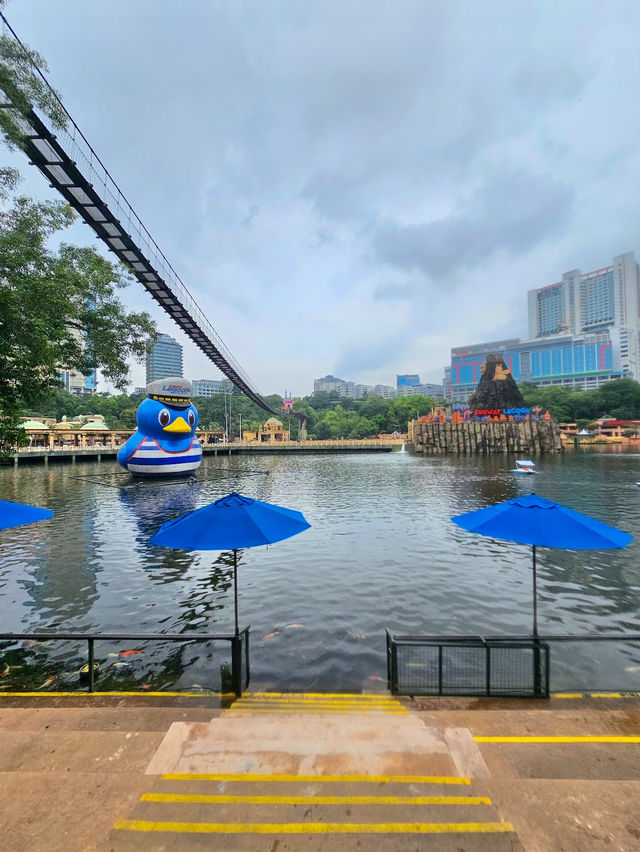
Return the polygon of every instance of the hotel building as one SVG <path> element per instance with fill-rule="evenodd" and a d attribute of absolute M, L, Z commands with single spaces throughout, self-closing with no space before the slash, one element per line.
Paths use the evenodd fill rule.
<path fill-rule="evenodd" d="M 450 401 L 466 401 L 475 389 L 480 378 L 480 369 L 488 353 L 501 353 L 517 381 L 530 381 L 540 385 L 559 385 L 582 391 L 595 389 L 606 382 L 627 376 L 640 380 L 640 299 L 638 265 L 632 252 L 614 258 L 611 265 L 586 273 L 575 270 L 564 274 L 560 282 L 528 292 L 529 338 L 501 340 L 452 348 L 451 353 L 451 366 L 445 370 L 445 394 Z"/>

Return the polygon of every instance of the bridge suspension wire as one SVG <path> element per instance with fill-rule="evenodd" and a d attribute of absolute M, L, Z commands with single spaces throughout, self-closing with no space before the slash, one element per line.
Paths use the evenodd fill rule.
<path fill-rule="evenodd" d="M 11 85 L 0 85 L 0 93 L 4 93 L 6 99 L 0 106 L 8 116 L 19 137 L 18 143 L 29 159 L 105 244 L 128 268 L 153 298 L 226 377 L 262 409 L 272 414 L 278 413 L 264 401 L 256 387 L 237 362 L 134 210 L 13 29 L 1 11 L 2 22 L 13 39 L 64 115 L 64 122 L 58 123 L 42 109 L 38 109 L 29 101 L 28 108 L 16 98 Z M 16 87 L 23 99 L 27 95 Z"/>

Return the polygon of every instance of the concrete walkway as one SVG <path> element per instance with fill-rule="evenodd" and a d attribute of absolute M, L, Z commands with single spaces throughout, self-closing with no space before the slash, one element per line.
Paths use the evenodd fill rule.
<path fill-rule="evenodd" d="M 636 697 L 615 701 L 542 702 L 439 699 L 398 702 L 388 696 L 281 696 L 253 694 L 223 710 L 206 699 L 88 697 L 0 699 L 0 827 L 6 852 L 164 852 L 194 850 L 384 850 L 508 850 L 579 852 L 640 850 L 640 702 Z"/>

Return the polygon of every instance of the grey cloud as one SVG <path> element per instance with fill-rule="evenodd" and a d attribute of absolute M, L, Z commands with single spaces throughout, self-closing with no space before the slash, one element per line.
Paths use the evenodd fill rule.
<path fill-rule="evenodd" d="M 373 295 L 374 301 L 409 301 L 413 298 L 415 291 L 413 286 L 409 284 L 400 284 L 391 282 L 386 284 L 377 286 L 374 291 Z"/>
<path fill-rule="evenodd" d="M 539 177 L 520 172 L 498 176 L 476 193 L 462 210 L 446 218 L 428 223 L 403 225 L 393 221 L 382 223 L 373 237 L 373 244 L 379 259 L 399 269 L 420 271 L 431 278 L 449 278 L 455 273 L 481 264 L 500 251 L 513 255 L 524 254 L 549 235 L 559 236 L 571 217 L 575 192 L 569 185 L 547 177 Z"/>

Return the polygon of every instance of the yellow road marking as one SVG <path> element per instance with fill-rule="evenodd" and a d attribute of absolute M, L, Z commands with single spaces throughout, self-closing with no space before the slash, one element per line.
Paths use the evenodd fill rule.
<path fill-rule="evenodd" d="M 395 796 L 269 796 L 263 795 L 251 796 L 182 794 L 145 793 L 139 799 L 146 802 L 220 804 L 225 803 L 259 804 L 311 804 L 334 805 L 346 804 L 423 805 L 492 805 L 491 799 L 485 797 L 451 796 L 427 796 L 417 797 Z"/>
<path fill-rule="evenodd" d="M 465 823 L 366 823 L 360 824 L 338 823 L 284 823 L 280 824 L 250 823 L 205 823 L 148 821 L 138 820 L 118 820 L 114 826 L 115 830 L 176 832 L 185 833 L 215 833 L 236 834 L 245 833 L 268 834 L 315 834 L 338 833 L 379 833 L 383 834 L 396 833 L 428 834 L 445 833 L 479 833 L 514 832 L 513 826 L 507 822 Z"/>
<path fill-rule="evenodd" d="M 235 705 L 227 710 L 228 713 L 362 713 L 383 713 L 388 716 L 405 716 L 410 712 L 407 710 L 390 710 L 385 707 L 358 707 L 354 706 L 348 707 L 303 707 L 292 705 L 289 707 L 238 707 Z"/>
<path fill-rule="evenodd" d="M 310 692 L 296 693 L 256 692 L 243 693 L 242 698 L 273 698 L 297 700 L 304 699 L 318 699 L 325 700 L 330 698 L 368 701 L 369 700 L 396 700 L 389 696 L 373 694 L 347 693 L 314 693 Z"/>
<path fill-rule="evenodd" d="M 569 693 L 553 693 L 550 697 L 559 699 L 602 698 L 617 698 L 621 699 L 626 698 L 636 698 L 640 697 L 640 692 L 636 691 L 620 691 L 616 692 L 603 692 Z"/>
<path fill-rule="evenodd" d="M 101 692 L 71 691 L 67 692 L 61 691 L 57 692 L 51 691 L 23 692 L 0 692 L 0 697 L 77 697 L 82 698 L 127 697 L 131 696 L 142 697 L 171 697 L 194 698 L 215 698 L 219 699 L 224 696 L 216 692 L 183 692 L 149 691 L 139 690 L 141 691 L 107 691 Z"/>
<path fill-rule="evenodd" d="M 401 783 L 456 784 L 469 785 L 471 780 L 465 777 L 449 776 L 384 775 L 377 776 L 361 775 L 304 775 L 282 774 L 196 774 L 170 773 L 161 775 L 163 780 L 189 781 L 273 782 L 359 783 L 363 782 L 378 783 Z"/>
<path fill-rule="evenodd" d="M 474 736 L 475 742 L 494 743 L 522 743 L 526 744 L 531 743 L 640 743 L 640 736 L 524 736 L 520 737 L 514 736 Z"/>
<path fill-rule="evenodd" d="M 399 702 L 385 701 L 369 701 L 365 702 L 333 699 L 324 700 L 318 699 L 309 699 L 291 700 L 287 701 L 280 699 L 269 700 L 265 699 L 258 699 L 252 700 L 242 699 L 234 703 L 233 707 L 276 706 L 280 706 L 285 707 L 290 705 L 316 707 L 314 706 L 346 706 L 362 708 L 375 707 L 396 708 L 394 709 L 404 708 Z"/>

